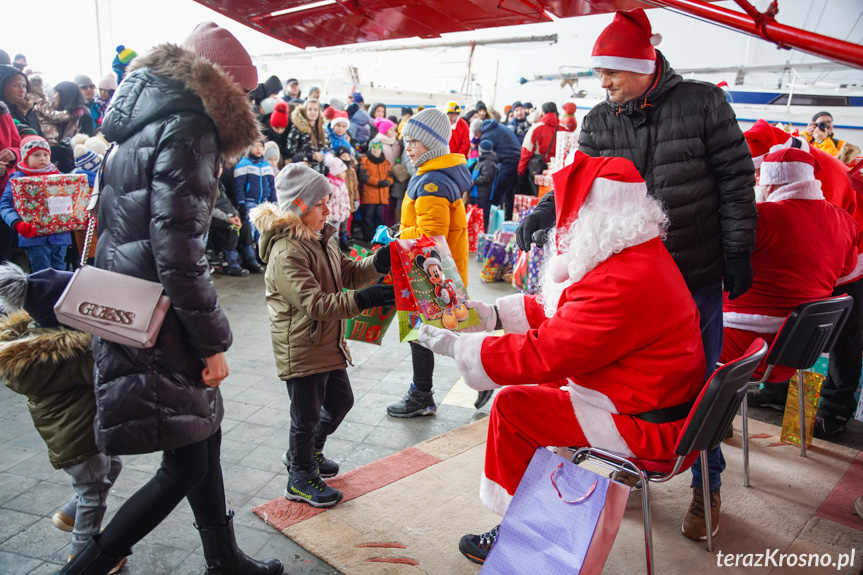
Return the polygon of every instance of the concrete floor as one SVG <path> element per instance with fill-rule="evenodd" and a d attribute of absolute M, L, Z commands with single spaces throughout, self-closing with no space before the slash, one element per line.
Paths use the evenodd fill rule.
<path fill-rule="evenodd" d="M 216 285 L 234 333 L 234 345 L 228 353 L 232 373 L 222 386 L 225 408 L 222 460 L 229 507 L 236 511 L 235 526 L 240 547 L 253 557 L 279 557 L 290 574 L 322 574 L 338 572 L 251 514 L 251 507 L 281 496 L 288 476 L 279 459 L 288 445 L 289 401 L 283 384 L 276 375 L 270 340 L 262 276 L 235 278 L 216 276 Z M 387 332 L 383 346 L 351 343 L 355 366 L 349 369 L 356 400 L 355 406 L 327 444 L 326 453 L 348 470 L 381 458 L 487 415 L 489 406 L 478 412 L 471 407 L 471 394 L 452 387 L 459 375 L 450 358 L 437 358 L 435 373 L 436 400 L 440 405 L 436 416 L 407 420 L 388 418 L 385 406 L 403 396 L 411 379 L 411 367 L 408 345 L 398 343 L 396 327 Z M 68 557 L 70 535 L 53 528 L 50 517 L 72 493 L 68 476 L 50 466 L 44 444 L 34 429 L 23 398 L 0 385 L 0 575 L 55 574 Z M 203 573 L 203 560 L 190 509 L 185 501 L 154 531 L 136 546 L 124 573 L 139 575 L 179 575 Z M 108 499 L 108 517 L 157 471 L 160 454 L 123 457 L 124 468 Z M 479 266 L 471 259 L 469 290 L 473 298 L 489 302 L 514 291 L 507 284 L 484 284 L 479 281 Z M 863 424 L 856 422 L 836 441 L 859 450 L 863 449 Z M 781 424 L 781 414 L 752 409 L 754 418 Z"/>

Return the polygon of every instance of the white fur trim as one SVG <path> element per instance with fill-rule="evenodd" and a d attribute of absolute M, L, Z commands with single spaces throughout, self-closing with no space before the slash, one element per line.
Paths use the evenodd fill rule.
<path fill-rule="evenodd" d="M 653 47 L 659 46 L 663 38 L 661 34 L 657 33 L 655 33 L 650 36 L 649 42 Z"/>
<path fill-rule="evenodd" d="M 571 394 L 578 395 L 580 399 L 593 406 L 617 415 L 618 412 L 611 399 L 599 391 L 581 386 L 569 379 L 569 390 Z"/>
<path fill-rule="evenodd" d="M 814 167 L 804 162 L 763 162 L 761 168 L 759 184 L 764 185 L 789 184 L 791 183 L 814 181 Z"/>
<path fill-rule="evenodd" d="M 751 314 L 736 312 L 723 312 L 723 327 L 743 330 L 767 334 L 773 334 L 777 333 L 784 322 L 786 318 L 756 314 Z"/>
<path fill-rule="evenodd" d="M 767 198 L 766 202 L 777 202 L 790 199 L 805 200 L 824 200 L 825 198 L 821 189 L 822 185 L 820 181 L 816 180 L 810 181 L 802 181 L 788 184 L 774 190 Z"/>
<path fill-rule="evenodd" d="M 857 263 L 854 270 L 849 274 L 838 279 L 835 285 L 840 285 L 844 284 L 849 283 L 858 279 L 863 275 L 863 257 L 858 257 Z"/>
<path fill-rule="evenodd" d="M 504 488 L 484 475 L 481 478 L 480 491 L 479 495 L 482 502 L 491 510 L 501 516 L 504 516 L 513 498 L 513 495 L 508 494 Z"/>
<path fill-rule="evenodd" d="M 486 337 L 494 337 L 488 333 L 468 333 L 459 336 L 455 351 L 454 358 L 457 366 L 463 377 L 464 382 L 471 388 L 479 391 L 497 389 L 501 387 L 490 378 L 482 365 L 481 352 L 482 343 Z"/>
<path fill-rule="evenodd" d="M 655 60 L 630 58 L 623 57 L 598 55 L 599 56 L 591 56 L 590 68 L 599 68 L 622 71 L 629 71 L 642 74 L 652 74 L 655 70 Z"/>
<path fill-rule="evenodd" d="M 530 325 L 526 317 L 525 296 L 521 294 L 514 294 L 497 299 L 496 305 L 498 309 L 499 317 L 505 333 L 512 333 L 523 334 L 530 330 Z"/>
<path fill-rule="evenodd" d="M 633 454 L 617 429 L 610 411 L 591 405 L 574 388 L 571 382 L 567 390 L 570 394 L 572 406 L 577 420 L 590 446 L 601 448 L 624 457 L 632 457 Z"/>
<path fill-rule="evenodd" d="M 641 205 L 647 195 L 647 188 L 645 182 L 624 182 L 603 178 L 596 178 L 591 185 L 590 191 L 585 202 L 598 211 L 609 214 L 618 214 Z"/>

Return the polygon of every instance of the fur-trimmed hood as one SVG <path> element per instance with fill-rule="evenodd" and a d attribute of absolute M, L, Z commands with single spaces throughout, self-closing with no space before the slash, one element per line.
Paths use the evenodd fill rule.
<path fill-rule="evenodd" d="M 29 369 L 38 364 L 58 363 L 69 361 L 77 357 L 91 354 L 91 346 L 92 336 L 86 333 L 66 328 L 47 328 L 37 327 L 30 316 L 23 310 L 12 313 L 0 320 L 0 377 L 8 384 L 16 380 Z"/>
<path fill-rule="evenodd" d="M 222 155 L 231 158 L 239 157 L 260 135 L 260 127 L 240 85 L 216 65 L 186 49 L 173 44 L 160 44 L 146 54 L 137 58 L 130 64 L 127 75 L 117 90 L 103 122 L 103 132 L 109 140 L 123 142 L 148 124 L 172 114 L 204 112 L 216 124 Z"/>
<path fill-rule="evenodd" d="M 275 203 L 263 203 L 251 210 L 249 215 L 252 223 L 262 235 L 259 241 L 259 248 L 261 259 L 265 262 L 269 261 L 270 252 L 274 242 L 286 236 L 294 239 L 306 241 L 315 241 L 323 238 L 328 240 L 336 230 L 328 223 L 320 233 L 302 222 L 301 217 L 291 212 L 282 212 Z"/>
<path fill-rule="evenodd" d="M 291 113 L 291 121 L 293 126 L 302 133 L 311 135 L 312 129 L 308 119 L 305 114 L 305 109 L 303 105 L 299 104 L 294 107 Z"/>

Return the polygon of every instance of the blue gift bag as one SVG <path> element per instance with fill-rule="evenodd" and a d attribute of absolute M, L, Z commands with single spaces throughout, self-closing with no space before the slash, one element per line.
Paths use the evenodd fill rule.
<path fill-rule="evenodd" d="M 503 207 L 495 206 L 490 206 L 489 219 L 487 229 L 487 233 L 492 234 L 500 230 L 505 220 Z"/>
<path fill-rule="evenodd" d="M 630 489 L 626 486 L 582 468 L 543 448 L 538 448 L 516 491 L 513 499 L 504 517 L 496 540 L 481 571 L 481 575 L 517 575 L 600 574 L 610 551 L 621 523 Z"/>

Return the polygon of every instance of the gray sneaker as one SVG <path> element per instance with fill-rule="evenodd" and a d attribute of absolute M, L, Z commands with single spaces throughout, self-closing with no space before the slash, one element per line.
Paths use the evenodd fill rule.
<path fill-rule="evenodd" d="M 417 389 L 412 382 L 408 391 L 401 401 L 392 404 L 387 407 L 387 412 L 389 416 L 400 418 L 407 418 L 428 415 L 433 415 L 436 411 L 436 405 L 433 398 L 433 392 L 423 392 Z"/>

